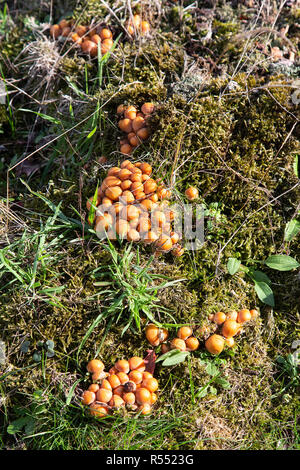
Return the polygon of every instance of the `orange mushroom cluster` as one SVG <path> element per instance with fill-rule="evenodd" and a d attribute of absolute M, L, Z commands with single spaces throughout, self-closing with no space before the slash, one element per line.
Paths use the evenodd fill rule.
<path fill-rule="evenodd" d="M 149 117 L 153 112 L 155 107 L 153 103 L 147 102 L 141 106 L 141 110 L 134 106 L 126 106 L 122 104 L 118 106 L 117 113 L 119 118 L 118 127 L 128 136 L 120 141 L 120 150 L 122 154 L 127 155 L 131 154 L 132 150 L 138 146 L 149 137 L 150 131 L 147 122 Z"/>
<path fill-rule="evenodd" d="M 189 326 L 184 326 L 178 329 L 177 333 L 177 337 L 173 339 L 169 342 L 165 342 L 169 337 L 168 330 L 161 328 L 154 324 L 149 324 L 146 328 L 146 337 L 150 344 L 155 347 L 161 345 L 161 350 L 163 354 L 167 352 L 171 349 L 177 349 L 183 351 L 196 351 L 199 347 L 199 342 L 197 338 L 193 335 L 193 331 Z"/>
<path fill-rule="evenodd" d="M 112 413 L 117 408 L 125 407 L 129 410 L 139 412 L 143 415 L 147 415 L 151 412 L 152 406 L 157 400 L 157 391 L 159 386 L 158 382 L 151 373 L 147 372 L 144 360 L 140 357 L 134 356 L 128 360 L 122 359 L 117 361 L 113 367 L 107 372 L 104 371 L 105 367 L 102 361 L 95 359 L 90 361 L 87 365 L 88 372 L 92 374 L 93 383 L 82 394 L 81 398 L 82 404 L 88 406 L 90 414 L 95 417 L 100 418 Z"/>
<path fill-rule="evenodd" d="M 121 163 L 120 167 L 114 167 L 110 168 L 98 191 L 97 200 L 94 207 L 94 227 L 98 237 L 102 239 L 106 237 L 112 240 L 119 238 L 126 239 L 131 242 L 142 242 L 146 244 L 153 244 L 156 252 L 165 252 L 172 251 L 173 256 L 181 256 L 184 250 L 178 243 L 180 236 L 171 228 L 175 215 L 169 205 L 168 200 L 171 196 L 171 191 L 165 187 L 161 180 L 156 180 L 151 177 L 153 167 L 145 162 L 134 163 L 126 160 Z M 87 209 L 90 211 L 94 199 L 92 195 L 87 202 Z"/>
<path fill-rule="evenodd" d="M 79 25 L 75 26 L 74 20 L 67 20 L 63 19 L 57 24 L 52 25 L 50 28 L 50 34 L 55 40 L 60 36 L 70 38 L 75 43 L 80 46 L 83 52 L 88 54 L 92 57 L 96 57 L 98 53 L 98 44 L 101 44 L 101 54 L 103 55 L 111 49 L 113 45 L 113 36 L 111 30 L 106 26 L 97 26 L 99 27 Z"/>
<path fill-rule="evenodd" d="M 238 312 L 234 310 L 226 314 L 222 312 L 218 312 L 210 317 L 210 319 L 217 327 L 217 331 L 208 337 L 205 342 L 205 347 L 211 354 L 216 355 L 220 354 L 226 346 L 230 348 L 234 346 L 235 343 L 234 336 L 239 335 L 242 331 L 243 324 L 258 316 L 258 311 L 254 309 L 253 310 L 243 309 Z"/>
<path fill-rule="evenodd" d="M 150 25 L 148 21 L 142 20 L 141 16 L 138 14 L 136 14 L 128 21 L 127 25 L 127 29 L 128 33 L 132 36 L 136 35 L 137 33 L 143 36 L 149 34 L 150 30 Z"/>

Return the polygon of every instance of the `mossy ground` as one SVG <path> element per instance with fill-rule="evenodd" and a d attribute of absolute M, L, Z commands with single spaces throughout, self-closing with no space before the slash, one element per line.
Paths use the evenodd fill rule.
<path fill-rule="evenodd" d="M 192 2 L 139 2 L 140 7 L 155 29 L 150 37 L 134 41 L 127 38 L 122 27 L 129 13 L 120 1 L 107 1 L 112 10 L 118 11 L 118 20 L 97 0 L 86 2 L 53 2 L 54 22 L 67 15 L 85 21 L 102 20 L 111 25 L 115 35 L 122 34 L 117 49 L 104 68 L 101 81 L 96 59 L 91 61 L 76 50 L 68 51 L 63 44 L 50 45 L 49 64 L 39 54 L 39 48 L 23 49 L 30 43 L 49 40 L 43 26 L 49 21 L 49 10 L 36 4 L 6 19 L 10 33 L 1 29 L 2 71 L 10 91 L 19 91 L 9 106 L 2 104 L 0 110 L 0 145 L 2 244 L 1 273 L 0 339 L 6 343 L 6 361 L 0 368 L 1 448 L 44 449 L 255 449 L 299 448 L 297 413 L 299 409 L 299 390 L 293 386 L 285 389 L 290 377 L 281 376 L 275 358 L 290 354 L 292 342 L 299 337 L 299 277 L 296 271 L 279 272 L 260 265 L 269 255 L 277 253 L 289 254 L 299 260 L 299 238 L 284 243 L 284 229 L 299 209 L 299 180 L 295 170 L 295 159 L 298 154 L 297 127 L 298 107 L 292 99 L 294 74 L 299 66 L 299 57 L 281 67 L 270 58 L 270 47 L 279 46 L 287 55 L 299 40 L 294 25 L 298 12 L 291 6 L 271 13 L 278 15 L 275 32 L 289 23 L 287 37 L 269 33 L 273 16 L 265 10 L 259 15 L 254 2 L 202 2 L 199 8 L 189 7 Z M 157 365 L 156 374 L 160 384 L 159 399 L 152 416 L 145 418 L 119 414 L 101 422 L 88 418 L 79 403 L 80 392 L 89 381 L 85 373 L 86 362 L 98 354 L 109 367 L 118 358 L 145 354 L 149 346 L 143 334 L 129 329 L 121 338 L 122 324 L 99 323 L 78 354 L 78 348 L 92 322 L 107 305 L 105 288 L 95 286 L 94 271 L 111 261 L 98 240 L 79 224 L 86 216 L 85 203 L 108 168 L 122 159 L 118 151 L 117 105 L 124 102 L 139 105 L 150 100 L 156 103 L 156 111 L 151 121 L 152 137 L 134 152 L 134 158 L 144 158 L 152 164 L 156 175 L 172 186 L 175 202 L 184 201 L 183 192 L 190 183 L 199 187 L 200 199 L 207 206 L 218 202 L 218 209 L 206 218 L 204 245 L 176 260 L 170 254 L 153 260 L 149 272 L 182 281 L 157 293 L 160 305 L 167 308 L 176 323 L 191 323 L 202 342 L 200 350 L 182 364 L 169 368 Z M 223 362 L 204 353 L 202 327 L 208 327 L 208 314 L 247 307 L 258 308 L 261 316 L 246 327 L 233 350 L 222 353 Z M 229 257 L 236 257 L 246 266 L 263 270 L 271 279 L 276 303 L 274 309 L 265 305 L 257 298 L 252 281 L 242 272 L 229 276 L 226 266 Z M 195 394 L 212 380 L 205 367 L 214 363 L 231 386 L 227 389 L 215 383 L 215 390 L 199 398 Z M 39 363 L 34 362 L 32 356 L 39 340 L 54 340 L 55 356 Z M 8 433 L 8 427 L 18 417 L 32 418 L 33 428 L 23 427 L 14 435 Z M 51 221 L 53 210 L 37 194 L 58 205 L 65 216 L 80 222 L 76 226 L 58 216 Z M 254 20 L 257 26 L 265 52 L 249 33 Z M 151 255 L 150 248 L 140 247 L 141 264 L 145 264 Z M 41 147 L 24 165 L 19 164 L 7 174 L 7 170 Z M 156 311 L 156 318 L 169 324 L 170 316 Z M 9 184 L 10 211 L 6 209 L 7 180 Z M 51 117 L 51 121 L 21 109 L 38 112 Z M 25 340 L 31 342 L 27 353 L 21 351 Z M 100 155 L 107 155 L 107 164 L 98 164 Z M 125 246 L 116 245 L 121 254 Z M 96 133 L 87 138 L 96 125 Z"/>

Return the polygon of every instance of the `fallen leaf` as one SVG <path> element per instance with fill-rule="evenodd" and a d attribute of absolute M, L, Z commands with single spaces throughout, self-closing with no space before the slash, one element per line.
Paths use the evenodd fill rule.
<path fill-rule="evenodd" d="M 147 350 L 147 354 L 144 360 L 146 366 L 145 370 L 153 375 L 155 370 L 155 367 L 156 355 L 154 351 L 155 350 Z"/>

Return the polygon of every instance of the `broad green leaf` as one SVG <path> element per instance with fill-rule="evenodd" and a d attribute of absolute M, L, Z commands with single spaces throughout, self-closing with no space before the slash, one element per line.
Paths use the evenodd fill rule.
<path fill-rule="evenodd" d="M 294 220 L 289 221 L 286 226 L 284 236 L 284 240 L 289 242 L 290 241 L 295 237 L 297 236 L 300 231 L 300 220 L 296 219 L 292 219 Z"/>
<path fill-rule="evenodd" d="M 292 354 L 288 354 L 287 358 L 287 362 L 292 366 L 295 366 L 296 365 L 296 361 L 293 355 Z"/>
<path fill-rule="evenodd" d="M 210 361 L 207 365 L 205 369 L 205 370 L 209 375 L 214 376 L 218 375 L 219 374 L 219 370 L 214 363 Z"/>
<path fill-rule="evenodd" d="M 255 280 L 255 285 L 254 285 L 256 293 L 261 301 L 266 304 L 273 307 L 275 306 L 274 295 L 272 290 L 269 286 L 269 285 L 264 282 L 256 282 Z"/>
<path fill-rule="evenodd" d="M 266 274 L 261 271 L 257 270 L 249 272 L 248 271 L 249 276 L 255 281 L 258 282 L 265 282 L 266 284 L 270 285 L 272 281 L 270 279 Z"/>
<path fill-rule="evenodd" d="M 281 364 L 284 364 L 285 362 L 285 358 L 281 356 L 278 356 L 276 359 L 277 362 Z"/>
<path fill-rule="evenodd" d="M 187 357 L 190 353 L 186 351 L 178 351 L 178 354 L 175 355 L 164 360 L 162 364 L 164 366 L 171 366 L 176 365 L 182 362 L 184 362 Z"/>
<path fill-rule="evenodd" d="M 170 356 L 174 355 L 174 352 L 175 354 L 177 350 L 171 350 L 167 352 L 168 353 L 163 354 L 156 359 L 156 362 L 158 362 L 162 361 Z"/>
<path fill-rule="evenodd" d="M 20 268 L 19 267 L 18 272 L 12 267 L 10 261 L 5 256 L 5 251 L 3 248 L 0 252 L 0 260 L 7 269 L 9 271 L 23 284 L 26 284 L 26 280 L 25 279 L 26 273 Z M 22 273 L 24 277 L 23 279 L 20 275 L 20 273 Z"/>
<path fill-rule="evenodd" d="M 202 398 L 206 396 L 207 395 L 209 386 L 207 385 L 203 387 L 196 393 L 198 394 L 194 395 L 198 398 Z"/>
<path fill-rule="evenodd" d="M 229 274 L 234 275 L 239 270 L 241 263 L 241 261 L 240 261 L 235 258 L 229 258 L 228 260 L 227 267 Z"/>
<path fill-rule="evenodd" d="M 54 349 L 54 344 L 53 340 L 47 340 L 45 344 L 46 344 L 47 348 L 52 349 Z"/>
<path fill-rule="evenodd" d="M 7 428 L 7 433 L 13 435 L 22 430 L 24 426 L 28 423 L 31 418 L 28 416 L 24 416 L 22 417 L 17 419 L 12 422 Z"/>
<path fill-rule="evenodd" d="M 39 294 L 57 293 L 58 293 L 65 289 L 67 287 L 65 286 L 58 286 L 56 287 L 50 288 L 46 288 L 39 290 Z"/>
<path fill-rule="evenodd" d="M 176 349 L 174 349 L 164 354 L 157 359 L 156 362 L 163 361 L 162 364 L 164 366 L 170 366 L 178 364 L 184 361 L 186 358 L 190 353 L 185 351 L 180 351 Z"/>
<path fill-rule="evenodd" d="M 281 271 L 289 271 L 293 269 L 297 268 L 300 266 L 298 262 L 293 258 L 287 255 L 270 255 L 265 262 L 265 263 L 269 268 Z"/>
<path fill-rule="evenodd" d="M 240 267 L 240 271 L 245 273 L 248 274 L 251 269 L 241 264 Z"/>
<path fill-rule="evenodd" d="M 217 379 L 216 377 L 215 383 L 225 389 L 229 389 L 231 386 L 229 382 L 226 378 L 222 377 L 218 377 Z"/>
<path fill-rule="evenodd" d="M 37 352 L 36 351 L 33 355 L 33 360 L 36 362 L 40 362 L 42 358 L 41 354 Z"/>
<path fill-rule="evenodd" d="M 35 422 L 34 418 L 29 417 L 29 421 L 26 423 L 25 427 L 24 431 L 25 429 L 25 433 L 26 435 L 30 435 L 34 432 L 35 426 Z"/>

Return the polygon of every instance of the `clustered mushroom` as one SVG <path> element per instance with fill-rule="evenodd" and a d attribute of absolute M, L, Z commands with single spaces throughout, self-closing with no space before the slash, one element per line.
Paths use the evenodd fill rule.
<path fill-rule="evenodd" d="M 150 25 L 148 21 L 142 20 L 141 16 L 139 14 L 135 14 L 128 22 L 127 25 L 127 29 L 128 33 L 132 36 L 134 36 L 138 33 L 142 36 L 149 34 L 150 30 Z"/>
<path fill-rule="evenodd" d="M 135 106 L 131 105 L 127 106 L 123 104 L 119 105 L 117 109 L 117 113 L 120 118 L 118 124 L 119 128 L 126 134 L 127 134 L 125 138 L 121 139 L 120 144 L 120 150 L 122 154 L 127 155 L 131 154 L 132 150 L 138 146 L 149 137 L 150 131 L 147 123 L 149 116 L 154 112 L 154 104 L 150 102 L 147 102 L 142 105 L 140 110 Z"/>
<path fill-rule="evenodd" d="M 181 256 L 185 250 L 178 244 L 180 235 L 172 230 L 172 225 L 175 215 L 169 205 L 168 200 L 171 196 L 171 191 L 165 187 L 161 179 L 151 179 L 152 169 L 151 165 L 145 162 L 134 163 L 126 160 L 121 163 L 120 167 L 114 167 L 110 168 L 98 191 L 97 199 L 94 208 L 95 212 L 93 221 L 95 230 L 100 239 L 107 238 L 114 240 L 118 238 L 125 239 L 130 242 L 142 242 L 148 245 L 153 244 L 157 253 L 171 251 L 174 256 Z M 94 199 L 92 195 L 87 202 L 87 209 L 90 211 Z"/>
<path fill-rule="evenodd" d="M 259 315 L 258 311 L 254 309 L 251 310 L 243 309 L 238 312 L 234 310 L 229 312 L 226 314 L 222 312 L 218 312 L 209 318 L 217 327 L 216 332 L 211 335 L 206 339 L 205 344 L 207 351 L 214 355 L 220 354 L 226 346 L 230 348 L 234 346 L 235 344 L 234 336 L 239 335 L 242 331 L 242 326 Z"/>
<path fill-rule="evenodd" d="M 146 328 L 146 337 L 150 344 L 155 347 L 161 345 L 161 350 L 163 354 L 167 352 L 171 349 L 177 349 L 181 351 L 196 351 L 199 347 L 199 342 L 197 338 L 193 335 L 193 331 L 191 327 L 185 326 L 178 329 L 176 338 L 172 339 L 170 343 L 166 342 L 169 335 L 167 330 L 163 328 L 159 328 L 157 325 L 150 323 Z"/>
<path fill-rule="evenodd" d="M 111 30 L 106 26 L 89 26 L 79 25 L 75 26 L 74 20 L 67 20 L 63 19 L 57 24 L 52 25 L 50 28 L 50 34 L 55 40 L 60 36 L 70 38 L 75 43 L 80 46 L 83 52 L 89 54 L 92 58 L 98 55 L 98 44 L 101 44 L 101 54 L 103 55 L 111 49 L 113 45 L 113 36 Z"/>
<path fill-rule="evenodd" d="M 133 356 L 128 361 L 124 359 L 118 360 L 112 368 L 106 373 L 103 361 L 96 359 L 91 360 L 87 365 L 88 372 L 92 374 L 93 383 L 82 394 L 81 398 L 82 404 L 88 406 L 90 414 L 95 417 L 100 418 L 112 413 L 117 408 L 125 407 L 129 410 L 139 412 L 143 415 L 147 415 L 151 412 L 152 406 L 157 400 L 157 391 L 159 386 L 158 382 L 151 373 L 147 372 L 145 362 L 141 357 Z"/>

